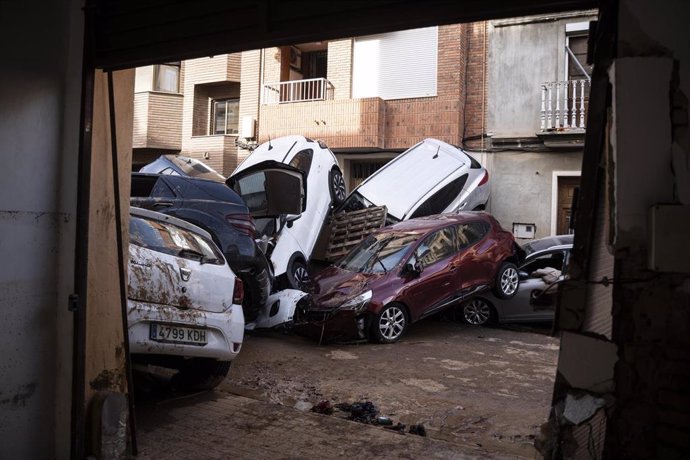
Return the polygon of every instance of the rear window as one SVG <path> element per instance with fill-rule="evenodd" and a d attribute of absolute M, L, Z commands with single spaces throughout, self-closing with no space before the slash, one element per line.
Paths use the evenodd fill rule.
<path fill-rule="evenodd" d="M 422 217 L 441 213 L 460 195 L 469 175 L 463 173 L 463 175 L 447 184 L 422 203 L 413 213 L 410 218 Z"/>
<path fill-rule="evenodd" d="M 158 176 L 133 175 L 132 179 L 130 196 L 137 198 L 146 198 L 150 197 L 157 198 L 174 198 L 175 195 L 171 188 Z"/>
<path fill-rule="evenodd" d="M 205 263 L 211 263 L 219 265 L 224 264 L 224 259 L 212 242 L 201 235 L 169 223 L 145 219 L 137 216 L 130 216 L 130 243 L 145 248 L 171 255 L 193 260 L 201 260 Z"/>
<path fill-rule="evenodd" d="M 167 176 L 167 179 L 177 193 L 185 199 L 209 200 L 230 202 L 244 205 L 244 203 L 239 195 L 231 189 L 225 184 L 207 180 L 196 180 L 179 176 Z"/>
<path fill-rule="evenodd" d="M 290 162 L 289 165 L 296 168 L 301 170 L 304 174 L 306 178 L 309 173 L 313 157 L 313 149 L 306 149 L 297 153 Z"/>

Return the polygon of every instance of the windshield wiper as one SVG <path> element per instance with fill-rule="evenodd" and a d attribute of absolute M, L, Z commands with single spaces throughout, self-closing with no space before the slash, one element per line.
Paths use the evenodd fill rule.
<path fill-rule="evenodd" d="M 194 258 L 199 259 L 200 263 L 203 264 L 207 262 L 211 262 L 212 260 L 207 259 L 205 255 L 198 251 L 191 249 L 186 248 L 182 249 L 178 252 L 178 256 L 186 258 Z"/>
<path fill-rule="evenodd" d="M 385 266 L 378 256 L 376 255 L 374 255 L 375 260 L 380 264 L 383 269 L 384 273 L 387 273 L 387 270 Z"/>

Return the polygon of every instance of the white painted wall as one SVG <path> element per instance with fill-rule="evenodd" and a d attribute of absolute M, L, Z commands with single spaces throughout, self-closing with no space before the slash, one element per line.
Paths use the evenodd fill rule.
<path fill-rule="evenodd" d="M 21 2 L 0 2 L 0 45 L 3 57 L 3 69 L 0 73 L 0 150 L 3 160 L 3 177 L 0 181 L 0 285 L 0 310 L 2 314 L 2 332 L 0 336 L 0 443 L 2 458 L 66 458 L 69 453 L 71 374 L 72 316 L 67 310 L 67 299 L 73 285 L 77 167 L 83 22 L 80 2 L 69 0 L 42 2 L 29 0 Z"/>

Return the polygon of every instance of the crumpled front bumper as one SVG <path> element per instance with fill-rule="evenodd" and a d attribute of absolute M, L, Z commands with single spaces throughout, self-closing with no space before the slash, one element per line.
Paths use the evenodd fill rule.
<path fill-rule="evenodd" d="M 366 339 L 368 334 L 368 330 L 371 323 L 371 315 L 367 310 L 358 312 L 350 309 L 324 309 L 312 308 L 302 313 L 301 322 L 297 327 L 299 332 L 322 342 L 360 340 Z"/>

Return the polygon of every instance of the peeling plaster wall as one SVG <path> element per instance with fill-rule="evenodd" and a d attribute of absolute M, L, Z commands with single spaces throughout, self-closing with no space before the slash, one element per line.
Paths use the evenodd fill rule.
<path fill-rule="evenodd" d="M 0 337 L 0 458 L 68 458 L 69 452 L 71 387 L 72 317 L 67 308 L 67 299 L 73 288 L 77 165 L 81 79 L 82 33 L 82 2 L 67 0 L 49 2 L 0 2 L 0 47 L 3 52 L 3 65 L 0 74 L 0 150 L 3 160 L 3 176 L 0 180 L 0 275 L 0 308 L 3 328 Z"/>
<path fill-rule="evenodd" d="M 618 54 L 610 73 L 614 86 L 612 144 L 615 178 L 613 198 L 615 205 L 613 246 L 618 263 L 615 275 L 620 281 L 614 291 L 613 341 L 619 346 L 619 361 L 616 366 L 616 405 L 611 414 L 607 438 L 607 451 L 630 458 L 686 458 L 690 445 L 690 313 L 690 277 L 688 273 L 664 273 L 648 270 L 647 251 L 651 235 L 647 223 L 649 208 L 658 203 L 690 204 L 687 200 L 690 145 L 688 134 L 688 96 L 690 92 L 690 43 L 686 27 L 690 20 L 690 4 L 681 0 L 653 3 L 637 0 L 620 2 Z M 675 257 L 686 259 L 690 256 L 688 245 L 679 245 Z"/>
<path fill-rule="evenodd" d="M 568 458 L 584 458 L 595 453 L 597 458 L 687 458 L 690 446 L 690 273 L 651 271 L 648 257 L 651 235 L 648 220 L 652 205 L 676 205 L 677 218 L 687 220 L 690 194 L 690 144 L 688 136 L 688 92 L 690 88 L 690 41 L 686 32 L 690 17 L 690 4 L 681 0 L 651 3 L 641 0 L 624 0 L 617 4 L 618 33 L 615 56 L 607 69 L 612 95 L 600 165 L 602 176 L 590 261 L 615 257 L 612 284 L 601 281 L 594 262 L 589 273 L 571 273 L 578 283 L 562 291 L 558 325 L 564 330 L 550 423 L 544 426 L 546 433 L 555 426 L 560 427 L 542 451 Z M 680 243 L 670 257 L 674 260 L 689 260 L 690 246 Z M 592 330 L 593 323 L 602 323 L 608 305 L 612 305 L 610 335 L 607 329 Z M 566 420 L 566 413 L 578 415 L 585 412 L 590 418 L 576 417 L 576 422 Z M 661 263 L 654 266 L 683 266 L 677 263 Z"/>

